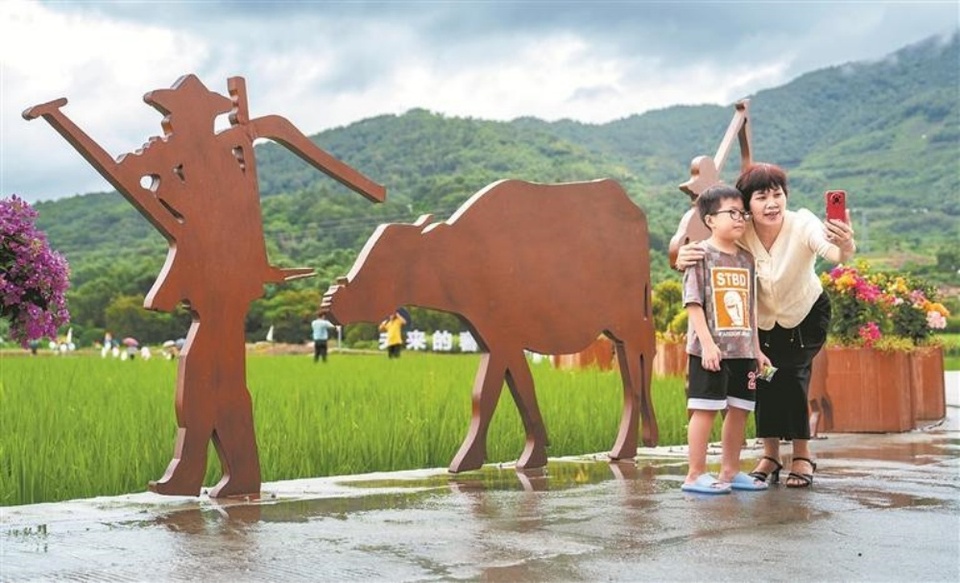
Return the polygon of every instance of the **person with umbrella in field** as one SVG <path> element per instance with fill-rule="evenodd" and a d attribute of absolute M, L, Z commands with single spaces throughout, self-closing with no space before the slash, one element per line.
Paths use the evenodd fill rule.
<path fill-rule="evenodd" d="M 128 359 L 131 360 L 135 359 L 138 350 L 139 344 L 138 340 L 132 337 L 125 337 L 122 342 L 126 348 L 125 356 L 124 360 Z"/>

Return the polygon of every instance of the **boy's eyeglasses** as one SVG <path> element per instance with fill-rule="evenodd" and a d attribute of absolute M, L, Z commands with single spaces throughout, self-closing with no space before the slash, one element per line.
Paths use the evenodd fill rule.
<path fill-rule="evenodd" d="M 730 218 L 735 221 L 744 220 L 744 221 L 749 220 L 753 217 L 749 212 L 743 211 L 736 209 L 728 209 L 711 213 L 712 215 L 725 214 L 729 214 Z"/>

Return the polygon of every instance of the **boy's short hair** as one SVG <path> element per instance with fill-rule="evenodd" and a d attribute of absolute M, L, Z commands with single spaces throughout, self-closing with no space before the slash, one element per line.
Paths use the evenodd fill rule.
<path fill-rule="evenodd" d="M 719 208 L 722 201 L 732 199 L 743 200 L 743 196 L 737 188 L 727 185 L 719 184 L 709 188 L 700 194 L 696 201 L 697 207 L 701 219 L 706 225 L 706 217 L 711 214 L 715 213 Z"/>

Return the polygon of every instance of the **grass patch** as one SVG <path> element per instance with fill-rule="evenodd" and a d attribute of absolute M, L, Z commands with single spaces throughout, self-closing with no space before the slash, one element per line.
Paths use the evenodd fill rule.
<path fill-rule="evenodd" d="M 960 370 L 960 334 L 956 333 L 938 333 L 935 337 L 943 342 L 944 350 L 944 366 L 945 370 Z"/>
<path fill-rule="evenodd" d="M 253 405 L 263 481 L 447 466 L 467 433 L 471 410 L 471 393 L 479 356 L 405 352 L 401 359 L 391 361 L 382 355 L 370 356 L 333 354 L 327 364 L 313 364 L 311 356 L 249 356 L 248 379 Z M 160 478 L 172 456 L 176 432 L 174 405 L 176 364 L 161 359 L 128 361 L 73 355 L 65 357 L 4 357 L 0 387 L 0 505 L 14 505 L 144 491 L 148 480 Z M 572 372 L 541 364 L 532 366 L 540 406 L 550 439 L 549 456 L 576 455 L 608 451 L 616 439 L 623 399 L 619 373 L 594 369 Z M 685 443 L 687 415 L 681 378 L 654 378 L 653 395 L 662 445 Z M 488 435 L 488 462 L 514 462 L 524 447 L 524 433 L 517 409 L 505 386 Z M 214 485 L 220 477 L 219 462 L 211 445 L 205 485 Z"/>

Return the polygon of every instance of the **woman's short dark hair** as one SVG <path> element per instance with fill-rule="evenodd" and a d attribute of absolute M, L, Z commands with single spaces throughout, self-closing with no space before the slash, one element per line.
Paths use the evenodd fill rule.
<path fill-rule="evenodd" d="M 765 163 L 757 163 L 749 166 L 741 173 L 736 183 L 736 188 L 742 193 L 745 205 L 748 209 L 750 200 L 755 192 L 763 191 L 778 187 L 782 188 L 784 194 L 788 196 L 787 176 L 783 169 L 773 164 Z"/>
<path fill-rule="evenodd" d="M 706 224 L 706 216 L 715 213 L 719 208 L 722 201 L 732 199 L 743 199 L 742 194 L 738 189 L 728 185 L 719 184 L 709 188 L 699 195 L 696 201 L 697 207 L 701 220 Z"/>

